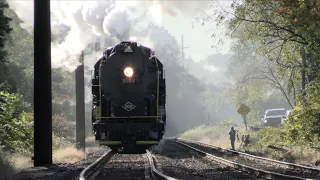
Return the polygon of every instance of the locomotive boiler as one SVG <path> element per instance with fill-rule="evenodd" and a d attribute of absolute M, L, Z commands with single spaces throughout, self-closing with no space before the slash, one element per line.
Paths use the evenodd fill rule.
<path fill-rule="evenodd" d="M 166 92 L 165 75 L 162 63 L 157 58 L 152 50 L 135 42 L 127 41 L 129 42 L 122 42 L 106 50 L 103 55 L 96 63 L 94 67 L 94 72 L 92 80 L 92 91 L 93 99 L 92 118 L 93 132 L 100 145 L 108 145 L 114 152 L 120 147 L 141 147 L 145 148 L 149 146 L 156 145 L 162 138 L 165 132 L 166 122 Z"/>

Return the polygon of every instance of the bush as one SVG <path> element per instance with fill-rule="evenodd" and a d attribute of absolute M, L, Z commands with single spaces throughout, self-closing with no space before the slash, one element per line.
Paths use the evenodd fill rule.
<path fill-rule="evenodd" d="M 255 144 L 262 147 L 262 146 L 275 145 L 283 145 L 281 144 L 284 134 L 284 133 L 282 129 L 278 127 L 266 127 L 262 129 L 251 135 L 251 141 Z"/>
<path fill-rule="evenodd" d="M 0 144 L 5 151 L 13 151 L 17 152 L 26 153 L 32 151 L 33 143 L 33 128 L 27 124 L 31 122 L 30 121 L 28 114 L 22 111 L 23 107 L 20 96 L 16 94 L 11 94 L 0 91 Z"/>
<path fill-rule="evenodd" d="M 287 124 L 285 126 L 286 133 L 285 140 L 291 143 L 307 144 L 311 146 L 316 146 L 320 147 L 320 83 L 319 78 L 307 85 L 306 91 L 306 96 L 305 103 L 300 103 L 293 109 L 292 116 L 288 120 Z"/>
<path fill-rule="evenodd" d="M 302 105 L 299 105 L 294 108 L 293 113 L 293 114 L 289 119 L 286 124 L 284 128 L 286 133 L 285 134 L 285 140 L 291 143 L 306 144 L 308 144 L 314 146 L 315 144 L 319 144 L 320 138 L 319 134 L 320 132 L 319 120 L 320 114 L 320 109 L 316 108 L 313 106 L 308 106 L 302 107 Z"/>

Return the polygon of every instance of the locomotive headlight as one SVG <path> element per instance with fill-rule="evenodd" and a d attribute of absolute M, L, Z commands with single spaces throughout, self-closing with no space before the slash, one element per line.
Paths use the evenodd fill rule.
<path fill-rule="evenodd" d="M 133 69 L 130 67 L 126 67 L 124 70 L 124 72 L 125 76 L 130 77 L 132 77 L 133 73 Z"/>

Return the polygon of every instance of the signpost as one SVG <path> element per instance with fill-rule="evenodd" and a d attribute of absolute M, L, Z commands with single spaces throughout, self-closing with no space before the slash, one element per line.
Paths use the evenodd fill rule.
<path fill-rule="evenodd" d="M 246 129 L 247 132 L 247 128 L 246 115 L 250 112 L 250 108 L 244 104 L 241 104 L 238 110 L 236 111 L 243 116 Z"/>

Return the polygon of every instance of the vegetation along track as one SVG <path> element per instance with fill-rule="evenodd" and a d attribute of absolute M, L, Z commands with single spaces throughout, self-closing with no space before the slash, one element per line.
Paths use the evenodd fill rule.
<path fill-rule="evenodd" d="M 145 154 L 112 154 L 111 150 L 107 152 L 96 161 L 82 171 L 80 176 L 80 180 L 86 180 L 93 179 L 97 180 L 104 179 L 102 180 L 113 179 L 144 179 L 151 180 L 149 179 L 173 180 L 177 180 L 165 175 L 157 170 L 154 160 L 150 152 L 147 150 Z"/>
<path fill-rule="evenodd" d="M 270 159 L 256 156 L 240 152 L 229 150 L 206 144 L 198 142 L 188 140 L 180 139 L 174 139 L 173 141 L 185 146 L 201 152 L 205 153 L 217 161 L 221 163 L 252 174 L 269 179 L 320 179 L 320 169 L 303 166 L 299 165 Z"/>
<path fill-rule="evenodd" d="M 236 170 L 229 167 L 212 161 L 205 156 L 205 153 L 200 153 L 196 151 L 193 151 L 186 147 L 178 144 L 172 141 L 162 140 L 159 145 L 154 147 L 150 148 L 153 157 L 156 162 L 156 168 L 161 172 L 169 176 L 173 177 L 177 179 L 186 180 L 198 180 L 207 179 L 205 180 L 214 179 L 218 179 L 222 180 L 227 179 L 258 179 L 245 173 Z"/>

